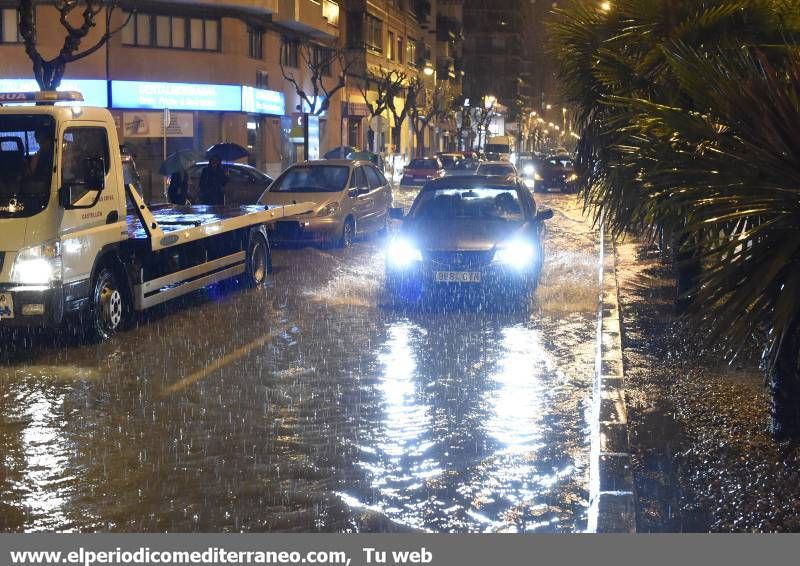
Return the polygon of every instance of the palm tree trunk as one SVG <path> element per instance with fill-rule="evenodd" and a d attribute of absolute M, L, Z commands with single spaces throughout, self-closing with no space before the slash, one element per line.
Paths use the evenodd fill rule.
<path fill-rule="evenodd" d="M 771 430 L 776 439 L 800 439 L 800 319 L 791 325 L 781 345 L 775 362 L 769 373 L 769 383 L 772 396 L 771 401 Z"/>
<path fill-rule="evenodd" d="M 702 267 L 699 255 L 699 250 L 696 243 L 687 238 L 684 234 L 678 237 L 674 250 L 674 262 L 676 274 L 676 307 L 679 312 L 684 312 L 691 302 L 689 295 L 696 285 L 699 277 L 702 271 Z"/>

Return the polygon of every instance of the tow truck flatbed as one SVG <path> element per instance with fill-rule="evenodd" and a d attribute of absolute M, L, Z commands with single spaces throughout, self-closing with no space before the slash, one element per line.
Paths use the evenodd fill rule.
<path fill-rule="evenodd" d="M 264 205 L 247 205 L 231 207 L 225 206 L 209 206 L 197 205 L 189 206 L 167 205 L 155 205 L 148 207 L 153 220 L 165 235 L 177 234 L 181 238 L 174 245 L 193 240 L 196 231 L 200 237 L 234 228 L 234 220 L 247 216 L 247 223 L 260 222 L 265 223 L 289 216 L 307 212 L 314 203 L 301 203 L 286 206 Z M 145 227 L 138 214 L 132 211 L 127 215 L 128 233 L 129 238 L 135 240 L 147 240 L 151 238 L 151 234 Z"/>

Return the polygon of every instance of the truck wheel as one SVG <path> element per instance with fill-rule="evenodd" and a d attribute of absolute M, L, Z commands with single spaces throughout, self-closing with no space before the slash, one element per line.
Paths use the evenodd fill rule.
<path fill-rule="evenodd" d="M 345 221 L 342 229 L 342 233 L 341 237 L 339 241 L 339 246 L 342 248 L 349 248 L 352 246 L 355 234 L 355 224 L 352 218 L 348 217 Z"/>
<path fill-rule="evenodd" d="M 264 237 L 260 234 L 255 234 L 250 241 L 247 258 L 247 282 L 249 286 L 255 287 L 263 285 L 266 281 L 269 270 L 269 250 L 268 245 Z"/>
<path fill-rule="evenodd" d="M 121 329 L 130 310 L 130 305 L 126 304 L 127 296 L 116 273 L 110 267 L 102 267 L 96 277 L 92 289 L 91 300 L 88 313 L 88 332 L 91 339 L 102 341 L 109 339 Z"/>

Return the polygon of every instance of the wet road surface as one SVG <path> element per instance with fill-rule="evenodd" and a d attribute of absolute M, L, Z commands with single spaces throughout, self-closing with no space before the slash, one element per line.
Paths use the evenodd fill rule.
<path fill-rule="evenodd" d="M 432 312 L 406 312 L 382 306 L 382 239 L 361 240 L 350 250 L 284 249 L 274 251 L 275 273 L 266 289 L 244 290 L 229 282 L 140 315 L 136 328 L 96 347 L 52 334 L 8 334 L 0 352 L 0 530 L 103 531 L 380 531 L 414 529 L 439 532 L 568 532 L 586 529 L 589 437 L 587 420 L 594 363 L 597 243 L 595 233 L 572 196 L 536 195 L 540 206 L 552 206 L 557 213 L 549 225 L 544 277 L 529 310 L 495 312 L 478 304 Z M 406 204 L 413 195 L 397 193 L 395 201 Z"/>

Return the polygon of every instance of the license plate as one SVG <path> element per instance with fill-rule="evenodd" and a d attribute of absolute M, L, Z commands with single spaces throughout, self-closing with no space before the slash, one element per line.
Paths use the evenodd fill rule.
<path fill-rule="evenodd" d="M 481 272 L 465 272 L 443 271 L 437 271 L 435 274 L 435 281 L 441 283 L 479 283 L 481 280 Z"/>
<path fill-rule="evenodd" d="M 10 294 L 0 294 L 0 319 L 14 319 L 14 309 L 12 295 Z"/>

